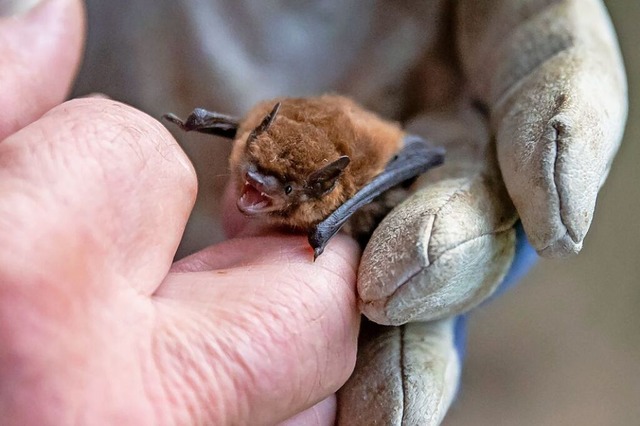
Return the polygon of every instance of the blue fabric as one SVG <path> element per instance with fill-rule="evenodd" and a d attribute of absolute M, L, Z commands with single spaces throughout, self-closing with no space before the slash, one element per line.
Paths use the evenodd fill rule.
<path fill-rule="evenodd" d="M 538 256 L 535 250 L 529 243 L 527 239 L 523 228 L 520 222 L 516 226 L 516 250 L 513 262 L 503 281 L 495 292 L 485 303 L 492 301 L 495 297 L 499 297 L 507 290 L 515 285 L 531 268 L 536 263 Z M 456 319 L 455 330 L 455 345 L 462 363 L 464 359 L 466 352 L 467 318 L 468 314 L 463 314 Z"/>
<path fill-rule="evenodd" d="M 459 315 L 456 319 L 454 334 L 454 343 L 459 356 L 461 362 L 463 361 L 466 353 L 467 322 L 467 315 Z"/>
<path fill-rule="evenodd" d="M 513 286 L 523 278 L 535 264 L 538 260 L 538 256 L 534 248 L 529 243 L 523 228 L 519 221 L 516 227 L 516 253 L 511 267 L 500 286 L 489 300 L 490 300 L 500 295 Z"/>

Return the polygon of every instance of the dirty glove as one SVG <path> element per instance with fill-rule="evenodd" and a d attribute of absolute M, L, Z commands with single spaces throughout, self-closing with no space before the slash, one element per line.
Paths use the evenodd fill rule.
<path fill-rule="evenodd" d="M 340 424 L 370 424 L 372 418 L 384 424 L 439 424 L 454 396 L 460 368 L 453 317 L 481 303 L 496 290 L 512 262 L 516 241 L 515 225 L 520 219 L 531 245 L 543 256 L 560 257 L 579 252 L 591 221 L 598 189 L 602 185 L 621 137 L 626 113 L 626 82 L 615 36 L 601 1 L 483 1 L 459 1 L 453 16 L 455 45 L 446 45 L 432 55 L 424 70 L 451 70 L 436 82 L 453 94 L 446 106 L 429 104 L 407 124 L 409 129 L 448 149 L 447 166 L 424 179 L 423 187 L 390 214 L 376 230 L 363 256 L 359 272 L 359 303 L 364 314 L 375 323 L 404 326 L 395 329 L 370 327 L 362 342 L 356 371 L 340 394 Z"/>

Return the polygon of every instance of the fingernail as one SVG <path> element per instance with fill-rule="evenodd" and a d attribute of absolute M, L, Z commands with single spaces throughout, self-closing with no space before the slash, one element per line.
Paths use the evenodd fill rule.
<path fill-rule="evenodd" d="M 94 92 L 92 93 L 91 93 L 83 95 L 79 95 L 78 98 L 98 99 L 104 99 L 111 100 L 111 97 L 103 93 L 98 92 Z"/>
<path fill-rule="evenodd" d="M 40 3 L 43 1 L 41 0 L 0 0 L 0 17 L 18 16 L 23 15 L 31 10 Z"/>

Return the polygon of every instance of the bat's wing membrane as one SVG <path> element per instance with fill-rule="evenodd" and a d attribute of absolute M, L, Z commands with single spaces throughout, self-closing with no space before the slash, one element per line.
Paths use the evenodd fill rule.
<path fill-rule="evenodd" d="M 372 201 L 382 193 L 443 163 L 445 152 L 443 148 L 432 146 L 422 138 L 414 135 L 406 135 L 404 142 L 404 146 L 388 164 L 383 172 L 378 175 L 370 182 L 358 191 L 355 195 L 340 206 L 324 220 L 311 229 L 308 235 L 309 243 L 314 250 L 314 259 L 322 253 L 327 243 L 339 230 L 343 225 L 358 209 Z"/>
<path fill-rule="evenodd" d="M 181 129 L 185 131 L 196 131 L 202 133 L 211 134 L 231 139 L 235 138 L 239 125 L 238 120 L 230 116 L 208 111 L 201 108 L 195 108 L 189 115 L 185 121 L 171 113 L 163 115 L 164 119 L 175 124 Z"/>

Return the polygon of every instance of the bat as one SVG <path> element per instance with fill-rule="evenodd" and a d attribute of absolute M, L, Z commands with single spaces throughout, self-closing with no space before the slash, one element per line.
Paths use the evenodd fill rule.
<path fill-rule="evenodd" d="M 432 146 L 420 137 L 406 134 L 397 123 L 385 120 L 345 97 L 337 95 L 324 95 L 319 97 L 299 98 L 280 98 L 259 103 L 242 120 L 197 108 L 184 120 L 172 114 L 166 114 L 162 117 L 185 131 L 196 131 L 235 140 L 230 159 L 230 168 L 237 184 L 237 207 L 246 216 L 267 218 L 271 222 L 308 232 L 309 245 L 314 249 L 314 260 L 322 253 L 329 240 L 342 228 L 362 243 L 366 241 L 379 221 L 408 194 L 408 186 L 416 177 L 444 161 L 444 149 Z"/>

